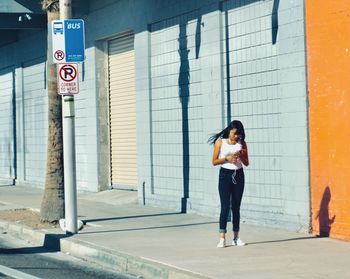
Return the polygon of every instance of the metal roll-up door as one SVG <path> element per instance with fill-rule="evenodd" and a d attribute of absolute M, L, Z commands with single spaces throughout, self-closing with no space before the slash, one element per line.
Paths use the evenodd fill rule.
<path fill-rule="evenodd" d="M 134 43 L 134 36 L 130 34 L 109 41 L 108 45 L 109 79 L 110 130 L 110 151 L 111 173 L 111 185 L 118 188 L 137 189 L 137 175 L 136 132 L 136 101 L 135 88 Z"/>

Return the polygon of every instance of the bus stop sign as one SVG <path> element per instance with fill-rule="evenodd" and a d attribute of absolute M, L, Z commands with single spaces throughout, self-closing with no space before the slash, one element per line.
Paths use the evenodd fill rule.
<path fill-rule="evenodd" d="M 68 20 L 55 20 L 51 22 L 52 51 L 52 57 L 54 63 L 83 62 L 85 59 L 85 36 L 84 21 L 81 19 L 70 19 Z"/>

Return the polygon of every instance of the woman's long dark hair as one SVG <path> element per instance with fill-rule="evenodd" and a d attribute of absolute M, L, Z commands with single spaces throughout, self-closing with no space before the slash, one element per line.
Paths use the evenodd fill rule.
<path fill-rule="evenodd" d="M 237 120 L 233 120 L 227 127 L 220 132 L 211 136 L 208 140 L 208 141 L 210 144 L 214 144 L 218 138 L 228 138 L 229 132 L 230 130 L 235 129 L 237 130 L 237 134 L 240 136 L 241 140 L 245 140 L 245 133 L 243 124 L 239 121 Z"/>

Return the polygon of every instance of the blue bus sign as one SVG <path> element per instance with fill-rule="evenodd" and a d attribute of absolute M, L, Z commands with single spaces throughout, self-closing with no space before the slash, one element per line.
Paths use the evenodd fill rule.
<path fill-rule="evenodd" d="M 75 19 L 71 20 L 64 20 L 65 40 L 66 62 L 83 62 L 85 59 L 85 54 L 84 25 L 84 21 L 80 19 Z"/>
<path fill-rule="evenodd" d="M 51 27 L 51 31 L 53 52 L 53 60 L 55 63 L 74 62 L 83 62 L 85 59 L 85 38 L 84 21 L 81 19 L 71 19 L 67 20 L 58 20 L 52 21 Z"/>

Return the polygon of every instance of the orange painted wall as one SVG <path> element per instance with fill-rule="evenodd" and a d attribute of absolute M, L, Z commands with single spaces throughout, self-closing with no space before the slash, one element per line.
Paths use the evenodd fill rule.
<path fill-rule="evenodd" d="M 309 111 L 310 145 L 312 226 L 314 233 L 327 234 L 331 237 L 350 240 L 350 0 L 305 0 L 306 22 L 307 65 L 308 69 Z"/>

